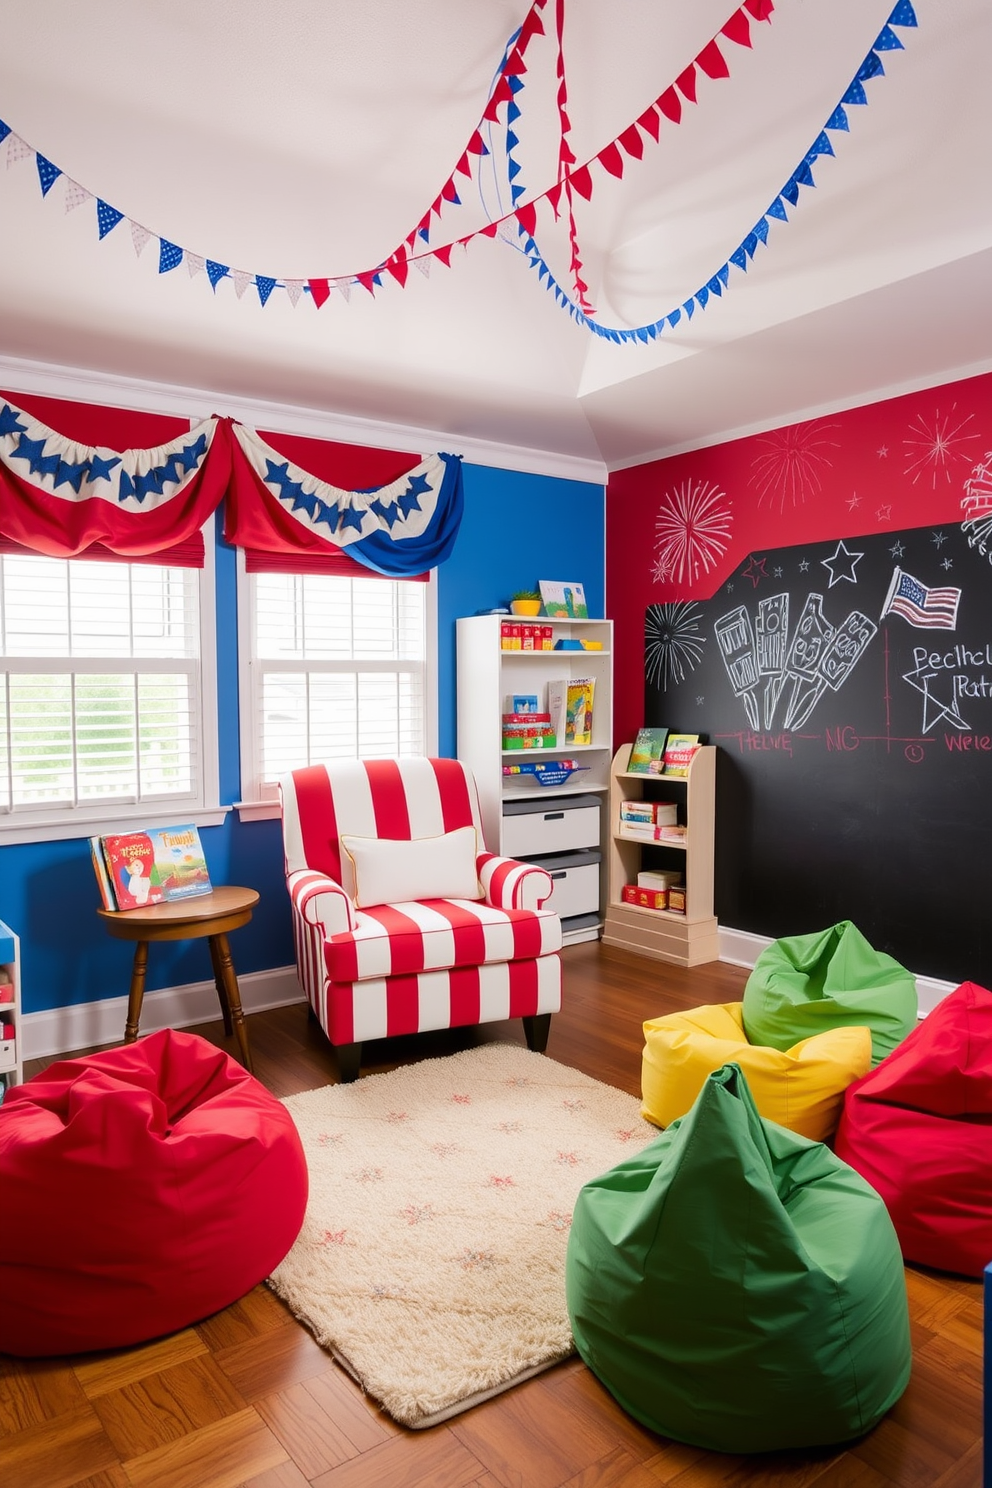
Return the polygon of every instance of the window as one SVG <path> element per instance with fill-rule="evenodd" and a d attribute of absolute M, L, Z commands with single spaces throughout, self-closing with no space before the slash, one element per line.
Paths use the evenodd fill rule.
<path fill-rule="evenodd" d="M 376 757 L 429 753 L 435 746 L 433 658 L 434 582 L 306 573 L 245 572 L 241 554 L 242 669 L 242 791 L 246 802 L 275 802 L 278 778 L 292 769 L 333 757 Z"/>
<path fill-rule="evenodd" d="M 51 558 L 24 553 L 2 553 L 0 557 L 0 831 L 6 842 L 89 835 L 130 819 L 150 823 L 217 809 L 212 569 Z"/>

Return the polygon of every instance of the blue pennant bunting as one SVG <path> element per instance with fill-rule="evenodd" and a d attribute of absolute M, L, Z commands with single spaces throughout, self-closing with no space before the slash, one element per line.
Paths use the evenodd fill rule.
<path fill-rule="evenodd" d="M 124 214 L 101 199 L 97 199 L 97 210 L 99 239 L 102 240 L 123 218 Z"/>
<path fill-rule="evenodd" d="M 205 268 L 211 286 L 215 291 L 218 282 L 230 273 L 229 266 L 224 265 L 212 260 L 208 259 L 205 262 Z"/>
<path fill-rule="evenodd" d="M 36 153 L 36 163 L 38 171 L 42 194 L 46 196 L 54 183 L 62 173 L 61 169 L 56 166 L 41 154 Z"/>
<path fill-rule="evenodd" d="M 3 120 L 0 120 L 0 144 L 12 132 L 10 126 L 6 124 Z"/>
<path fill-rule="evenodd" d="M 184 250 L 177 245 L 161 237 L 160 241 L 159 270 L 160 274 L 173 270 L 183 261 Z"/>

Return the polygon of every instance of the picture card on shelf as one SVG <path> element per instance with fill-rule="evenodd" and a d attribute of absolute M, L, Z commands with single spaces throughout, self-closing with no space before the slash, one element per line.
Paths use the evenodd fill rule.
<path fill-rule="evenodd" d="M 665 727 L 644 727 L 639 730 L 631 747 L 627 769 L 629 773 L 661 773 L 664 766 L 664 753 L 669 730 Z"/>
<path fill-rule="evenodd" d="M 669 733 L 664 752 L 664 769 L 662 773 L 667 776 L 686 777 L 693 757 L 700 747 L 700 738 L 698 734 L 686 733 Z"/>
<path fill-rule="evenodd" d="M 542 580 L 538 583 L 545 614 L 550 617 L 560 619 L 588 619 L 588 613 L 583 585 L 579 582 Z"/>

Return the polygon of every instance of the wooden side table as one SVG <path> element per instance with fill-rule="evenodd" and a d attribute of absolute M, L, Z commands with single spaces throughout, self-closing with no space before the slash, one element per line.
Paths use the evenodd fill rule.
<path fill-rule="evenodd" d="M 137 1038 L 144 992 L 149 943 L 207 937 L 226 1036 L 236 1035 L 244 1066 L 251 1072 L 252 1066 L 239 989 L 227 940 L 227 933 L 248 923 L 259 898 L 258 891 L 244 887 L 221 886 L 204 895 L 123 911 L 96 910 L 112 936 L 136 942 L 129 994 L 124 1040 L 128 1044 Z"/>

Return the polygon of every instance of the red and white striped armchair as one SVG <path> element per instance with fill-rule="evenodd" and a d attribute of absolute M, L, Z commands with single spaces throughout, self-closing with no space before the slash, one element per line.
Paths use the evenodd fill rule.
<path fill-rule="evenodd" d="M 551 1015 L 561 1004 L 561 923 L 556 913 L 541 909 L 554 887 L 545 869 L 492 854 L 485 849 L 476 786 L 470 770 L 458 760 L 410 757 L 369 761 L 345 759 L 300 769 L 280 780 L 287 883 L 291 899 L 298 974 L 308 1001 L 336 1052 L 342 1082 L 357 1078 L 364 1041 L 402 1034 L 521 1017 L 529 1048 L 540 1052 L 546 1047 Z"/>

